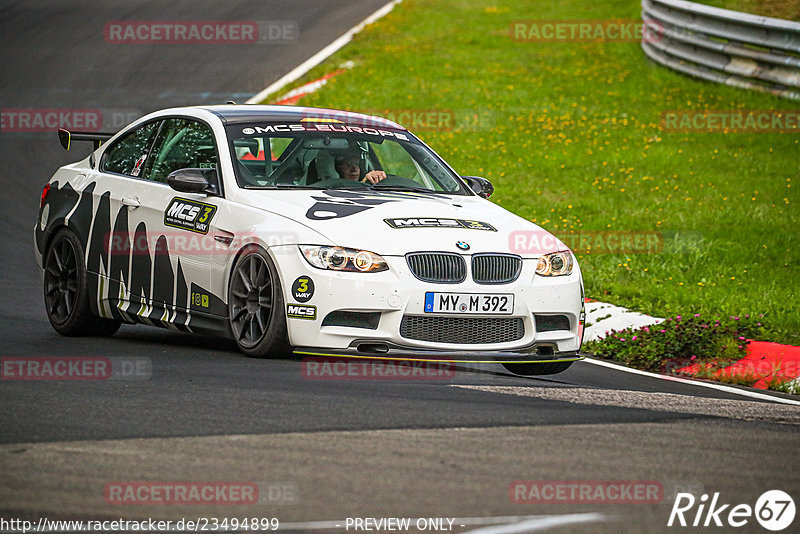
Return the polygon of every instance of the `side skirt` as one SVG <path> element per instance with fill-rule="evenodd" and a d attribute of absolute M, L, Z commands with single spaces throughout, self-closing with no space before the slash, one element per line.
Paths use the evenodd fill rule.
<path fill-rule="evenodd" d="M 128 324 L 142 324 L 192 333 L 200 333 L 227 337 L 231 337 L 226 306 L 224 312 L 225 316 L 182 307 L 135 295 L 127 291 L 124 284 L 112 280 L 105 276 L 89 272 L 89 284 L 100 288 L 100 298 L 98 304 L 99 316 L 117 319 Z"/>

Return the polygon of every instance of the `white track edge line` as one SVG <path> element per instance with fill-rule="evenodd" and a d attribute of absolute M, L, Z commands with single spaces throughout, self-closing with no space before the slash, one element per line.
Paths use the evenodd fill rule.
<path fill-rule="evenodd" d="M 616 364 L 587 357 L 583 361 L 591 364 L 605 367 L 621 371 L 659 379 L 712 389 L 762 400 L 791 405 L 800 406 L 800 401 L 792 400 L 761 393 L 744 390 L 716 383 L 698 381 L 677 377 L 663 375 L 631 368 Z"/>
<path fill-rule="evenodd" d="M 572 524 L 605 521 L 607 517 L 598 513 L 582 513 L 578 514 L 570 514 L 547 516 L 520 522 L 484 527 L 478 529 L 466 531 L 462 534 L 516 534 L 543 530 Z"/>
<path fill-rule="evenodd" d="M 504 527 L 534 522 L 558 520 L 564 518 L 568 518 L 569 522 L 603 521 L 607 519 L 603 514 L 592 512 L 590 513 L 555 515 L 494 516 L 478 517 L 453 517 L 453 526 L 466 526 L 497 525 Z M 344 528 L 345 520 L 321 520 L 317 521 L 295 522 L 281 523 L 278 530 L 316 530 L 339 529 Z M 407 518 L 412 522 L 422 518 Z M 554 526 L 550 522 L 543 526 Z"/>
<path fill-rule="evenodd" d="M 321 50 L 270 85 L 246 101 L 246 104 L 255 104 L 265 99 L 271 94 L 278 91 L 288 84 L 298 79 L 340 49 L 351 40 L 353 36 L 367 25 L 372 23 L 389 13 L 401 0 L 394 0 L 383 6 Z"/>

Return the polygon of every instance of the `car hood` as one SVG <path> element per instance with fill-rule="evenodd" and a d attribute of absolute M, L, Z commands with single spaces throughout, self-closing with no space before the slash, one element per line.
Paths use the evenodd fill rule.
<path fill-rule="evenodd" d="M 330 190 L 248 190 L 236 200 L 245 204 L 290 218 L 320 233 L 336 245 L 368 250 L 383 255 L 397 256 L 416 251 L 444 251 L 477 253 L 488 252 L 517 254 L 524 257 L 536 257 L 544 253 L 567 249 L 566 245 L 538 226 L 515 215 L 487 200 L 476 196 L 456 196 L 418 192 L 362 191 Z"/>

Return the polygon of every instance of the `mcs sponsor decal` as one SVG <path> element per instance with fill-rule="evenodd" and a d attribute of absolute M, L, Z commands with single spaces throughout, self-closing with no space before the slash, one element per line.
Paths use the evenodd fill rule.
<path fill-rule="evenodd" d="M 406 228 L 455 228 L 479 230 L 491 231 L 496 232 L 497 230 L 491 225 L 487 223 L 479 221 L 459 219 L 441 218 L 427 218 L 416 217 L 412 218 L 401 218 L 383 219 L 387 224 L 393 228 L 399 229 Z"/>
<path fill-rule="evenodd" d="M 249 136 L 258 134 L 282 132 L 330 132 L 363 134 L 382 137 L 392 137 L 402 140 L 409 140 L 408 136 L 404 133 L 392 130 L 379 129 L 375 128 L 325 123 L 310 124 L 277 124 L 242 128 L 242 133 Z"/>
<path fill-rule="evenodd" d="M 216 213 L 217 207 L 213 205 L 186 199 L 174 197 L 168 206 L 164 216 L 164 224 L 169 226 L 204 234 L 208 232 L 210 223 Z"/>
<path fill-rule="evenodd" d="M 309 276 L 301 276 L 296 279 L 292 285 L 291 290 L 293 298 L 297 301 L 303 303 L 307 302 L 314 296 L 314 282 Z"/>
<path fill-rule="evenodd" d="M 287 304 L 287 317 L 299 319 L 314 320 L 316 319 L 316 314 L 317 310 L 315 306 L 307 305 L 291 304 Z"/>

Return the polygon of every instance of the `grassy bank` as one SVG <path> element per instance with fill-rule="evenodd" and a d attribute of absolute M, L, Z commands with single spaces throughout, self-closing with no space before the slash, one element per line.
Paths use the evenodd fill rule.
<path fill-rule="evenodd" d="M 697 3 L 700 3 L 732 10 L 783 19 L 796 21 L 800 21 L 800 0 L 701 0 Z"/>
<path fill-rule="evenodd" d="M 356 67 L 336 77 L 320 91 L 301 100 L 299 104 L 360 110 L 437 110 L 449 113 L 454 123 L 419 129 L 407 124 L 464 175 L 484 175 L 496 185 L 495 202 L 559 235 L 578 233 L 655 232 L 664 239 L 660 247 L 629 254 L 581 252 L 579 256 L 589 296 L 664 317 L 677 314 L 764 315 L 767 339 L 800 345 L 797 294 L 800 257 L 799 240 L 800 136 L 796 133 L 689 133 L 664 131 L 660 126 L 662 110 L 797 110 L 798 103 L 693 80 L 651 63 L 636 42 L 523 43 L 510 38 L 510 24 L 519 20 L 604 19 L 638 19 L 639 2 L 626 0 L 538 2 L 523 6 L 516 2 L 449 1 L 429 2 L 406 0 L 387 16 L 358 35 L 354 41 L 295 85 L 314 79 L 350 60 Z"/>

